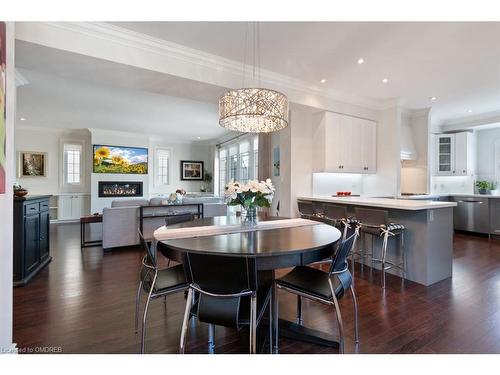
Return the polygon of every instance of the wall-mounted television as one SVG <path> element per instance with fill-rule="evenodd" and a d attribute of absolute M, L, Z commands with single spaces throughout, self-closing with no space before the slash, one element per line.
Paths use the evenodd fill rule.
<path fill-rule="evenodd" d="M 136 174 L 148 174 L 148 148 L 103 145 L 93 145 L 93 173 Z"/>

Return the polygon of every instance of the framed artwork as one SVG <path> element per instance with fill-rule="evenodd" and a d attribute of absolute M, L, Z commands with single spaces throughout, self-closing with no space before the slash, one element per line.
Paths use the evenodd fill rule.
<path fill-rule="evenodd" d="M 203 175 L 204 165 L 204 161 L 187 161 L 183 160 L 179 163 L 181 163 L 181 180 L 186 180 L 203 181 L 204 176 Z"/>
<path fill-rule="evenodd" d="M 273 150 L 273 175 L 276 176 L 280 176 L 280 149 L 279 147 L 275 147 Z"/>
<path fill-rule="evenodd" d="M 6 174 L 5 170 L 6 166 L 6 152 L 5 148 L 6 144 L 6 22 L 0 22 L 0 194 L 4 194 L 6 190 Z"/>
<path fill-rule="evenodd" d="M 93 145 L 93 173 L 104 173 L 127 174 L 148 174 L 148 148 L 101 145 Z"/>
<path fill-rule="evenodd" d="M 21 151 L 18 154 L 18 177 L 47 177 L 47 153 L 43 152 Z"/>

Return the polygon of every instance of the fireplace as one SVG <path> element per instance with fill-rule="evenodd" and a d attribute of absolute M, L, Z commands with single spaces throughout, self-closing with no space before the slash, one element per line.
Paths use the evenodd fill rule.
<path fill-rule="evenodd" d="M 113 197 L 140 197 L 144 194 L 142 193 L 143 187 L 143 182 L 139 181 L 130 182 L 116 181 L 99 181 L 98 186 L 98 193 L 100 198 Z"/>

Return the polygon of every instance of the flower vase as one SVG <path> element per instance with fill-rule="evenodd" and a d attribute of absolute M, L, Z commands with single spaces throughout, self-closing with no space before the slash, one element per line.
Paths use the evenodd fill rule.
<path fill-rule="evenodd" d="M 251 206 L 247 207 L 242 207 L 242 224 L 247 225 L 255 225 L 257 222 L 257 208 L 254 206 Z"/>

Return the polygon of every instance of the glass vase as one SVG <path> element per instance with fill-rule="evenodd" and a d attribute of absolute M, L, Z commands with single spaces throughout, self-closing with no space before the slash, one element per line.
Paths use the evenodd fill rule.
<path fill-rule="evenodd" d="M 242 224 L 247 225 L 255 225 L 257 222 L 257 207 L 255 206 L 250 206 L 246 207 L 242 207 Z"/>

